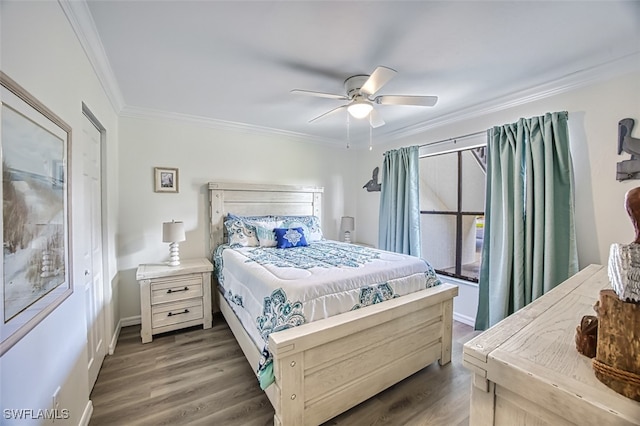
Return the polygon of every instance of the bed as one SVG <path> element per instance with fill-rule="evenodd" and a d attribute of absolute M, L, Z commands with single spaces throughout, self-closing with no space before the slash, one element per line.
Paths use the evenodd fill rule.
<path fill-rule="evenodd" d="M 436 361 L 443 365 L 451 361 L 453 297 L 457 296 L 457 287 L 449 284 L 441 284 L 368 306 L 268 334 L 268 347 L 272 360 L 274 383 L 264 389 L 275 410 L 274 425 L 319 424 L 345 411 Z M 209 182 L 211 221 L 210 225 L 212 255 L 225 241 L 225 220 L 229 213 L 242 216 L 271 215 L 294 216 L 314 216 L 321 220 L 323 188 L 283 185 L 260 185 L 240 183 Z M 234 309 L 238 307 L 214 290 L 215 301 L 253 369 L 263 361 L 263 349 L 243 326 Z M 339 243 L 327 242 L 339 248 Z M 367 255 L 373 251 L 362 251 Z"/>

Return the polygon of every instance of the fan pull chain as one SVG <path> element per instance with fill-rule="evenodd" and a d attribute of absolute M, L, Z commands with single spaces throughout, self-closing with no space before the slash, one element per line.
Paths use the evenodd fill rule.
<path fill-rule="evenodd" d="M 373 128 L 372 123 L 371 114 L 369 114 L 369 150 L 372 151 L 372 130 Z"/>
<path fill-rule="evenodd" d="M 351 119 L 350 118 L 350 114 L 347 113 L 347 149 L 351 148 L 350 147 L 351 142 L 350 123 Z"/>

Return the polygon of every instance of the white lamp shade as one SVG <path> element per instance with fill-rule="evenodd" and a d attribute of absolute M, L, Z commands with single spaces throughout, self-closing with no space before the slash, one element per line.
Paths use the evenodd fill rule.
<path fill-rule="evenodd" d="M 361 119 L 365 117 L 372 111 L 373 107 L 371 103 L 366 101 L 362 101 L 358 100 L 360 101 L 355 101 L 350 104 L 347 109 L 348 111 L 354 118 Z"/>
<path fill-rule="evenodd" d="M 355 221 L 353 217 L 346 216 L 341 218 L 341 228 L 345 231 L 353 231 L 354 229 L 354 225 Z"/>
<path fill-rule="evenodd" d="M 185 241 L 186 237 L 185 233 L 184 224 L 185 223 L 173 221 L 163 223 L 163 242 L 178 242 Z"/>

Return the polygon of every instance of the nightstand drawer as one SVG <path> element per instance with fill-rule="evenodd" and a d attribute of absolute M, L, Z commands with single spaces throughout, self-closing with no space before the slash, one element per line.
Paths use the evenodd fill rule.
<path fill-rule="evenodd" d="M 151 322 L 152 328 L 158 328 L 198 319 L 203 317 L 203 307 L 202 298 L 197 299 L 191 299 L 178 302 L 158 305 L 152 307 Z"/>
<path fill-rule="evenodd" d="M 153 279 L 151 283 L 151 305 L 188 299 L 196 297 L 202 297 L 203 292 L 201 275 L 194 275 L 180 277 L 157 279 Z"/>

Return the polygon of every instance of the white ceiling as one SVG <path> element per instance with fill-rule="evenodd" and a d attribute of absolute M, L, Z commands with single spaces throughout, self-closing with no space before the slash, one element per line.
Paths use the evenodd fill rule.
<path fill-rule="evenodd" d="M 373 130 L 374 140 L 383 140 L 436 125 L 455 116 L 522 97 L 553 92 L 621 64 L 640 69 L 640 1 L 192 1 L 115 1 L 87 0 L 89 21 L 81 24 L 86 37 L 98 34 L 90 55 L 106 81 L 112 79 L 110 88 L 120 100 L 123 113 L 165 115 L 201 120 L 217 125 L 296 135 L 333 143 L 346 139 L 347 123 L 345 111 L 310 124 L 309 120 L 345 102 L 291 94 L 293 88 L 343 94 L 343 80 L 354 74 L 369 74 L 380 64 L 399 72 L 378 94 L 438 95 L 439 101 L 435 108 L 377 105 L 386 125 Z M 368 124 L 351 119 L 352 140 L 368 135 Z"/>

